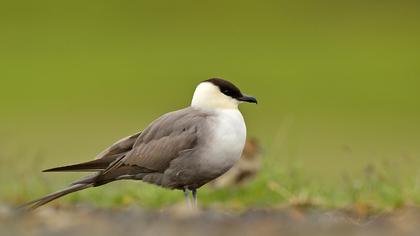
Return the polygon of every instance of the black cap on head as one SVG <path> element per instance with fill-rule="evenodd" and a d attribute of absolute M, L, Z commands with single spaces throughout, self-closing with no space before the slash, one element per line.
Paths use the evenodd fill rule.
<path fill-rule="evenodd" d="M 224 94 L 233 98 L 238 98 L 243 96 L 241 92 L 238 87 L 237 87 L 229 81 L 218 78 L 212 78 L 202 82 L 209 82 L 219 87 L 220 91 Z"/>
<path fill-rule="evenodd" d="M 238 87 L 237 87 L 232 83 L 226 80 L 218 78 L 213 78 L 203 81 L 204 82 L 209 82 L 213 84 L 219 88 L 221 92 L 227 96 L 229 96 L 240 101 L 246 102 L 257 103 L 257 101 L 254 97 L 246 96 L 243 95 Z"/>

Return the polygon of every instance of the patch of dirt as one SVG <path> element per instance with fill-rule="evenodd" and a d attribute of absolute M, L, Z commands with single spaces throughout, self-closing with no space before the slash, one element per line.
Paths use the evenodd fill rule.
<path fill-rule="evenodd" d="M 215 211 L 211 210 L 193 211 L 179 207 L 157 211 L 146 211 L 138 208 L 126 209 L 97 209 L 86 207 L 61 208 L 45 207 L 28 214 L 17 214 L 5 207 L 0 207 L 0 235 L 14 236 L 20 235 L 47 236 L 58 235 L 62 236 L 73 235 L 88 235 L 93 236 L 122 235 L 126 236 L 137 235 L 180 235 L 184 236 L 197 235 L 220 235 L 247 236 L 255 235 L 259 236 L 282 235 L 310 235 L 321 236 L 338 235 L 342 236 L 353 235 L 368 236 L 375 235 L 386 236 L 390 235 L 407 236 L 420 236 L 420 208 L 408 207 L 386 213 L 370 216 L 366 216 L 362 218 L 353 212 L 341 210 L 327 211 L 313 209 L 301 210 L 295 208 L 268 210 L 251 210 L 241 213 Z"/>

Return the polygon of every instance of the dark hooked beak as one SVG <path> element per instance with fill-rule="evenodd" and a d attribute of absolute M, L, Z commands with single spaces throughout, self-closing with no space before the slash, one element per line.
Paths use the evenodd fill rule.
<path fill-rule="evenodd" d="M 244 102 L 253 103 L 257 104 L 258 103 L 256 98 L 251 96 L 247 96 L 243 95 L 242 97 L 237 98 L 237 100 Z"/>

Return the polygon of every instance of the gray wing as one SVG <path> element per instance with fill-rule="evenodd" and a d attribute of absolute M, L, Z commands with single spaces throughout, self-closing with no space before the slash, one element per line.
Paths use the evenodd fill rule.
<path fill-rule="evenodd" d="M 60 171 L 80 172 L 78 171 L 84 172 L 101 171 L 106 169 L 114 163 L 124 157 L 127 153 L 131 151 L 137 138 L 140 136 L 141 132 L 135 134 L 124 138 L 118 141 L 102 152 L 97 155 L 94 160 L 82 163 L 64 166 L 43 170 L 43 172 L 62 172 Z"/>
<path fill-rule="evenodd" d="M 119 175 L 127 174 L 132 175 L 139 171 L 158 172 L 163 173 L 169 167 L 170 163 L 184 152 L 195 149 L 200 141 L 205 129 L 203 128 L 207 123 L 206 118 L 212 114 L 199 110 L 190 107 L 184 109 L 169 113 L 162 116 L 149 125 L 137 138 L 131 150 L 122 159 L 115 163 L 102 174 L 109 174 L 115 178 L 115 172 Z"/>
<path fill-rule="evenodd" d="M 117 156 L 126 154 L 126 153 L 132 149 L 135 142 L 142 132 L 137 133 L 121 139 L 100 153 L 94 158 L 97 159 L 107 158 L 111 156 Z"/>

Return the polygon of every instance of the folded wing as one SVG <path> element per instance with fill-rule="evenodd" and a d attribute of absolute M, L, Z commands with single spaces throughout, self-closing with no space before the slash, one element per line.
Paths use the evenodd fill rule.
<path fill-rule="evenodd" d="M 77 164 L 59 167 L 48 169 L 42 172 L 91 172 L 100 171 L 105 169 L 109 167 L 115 161 L 120 159 L 125 156 L 128 152 L 132 150 L 134 143 L 141 133 L 139 132 L 135 134 L 124 138 L 118 141 L 102 152 L 96 156 L 95 160 Z"/>

